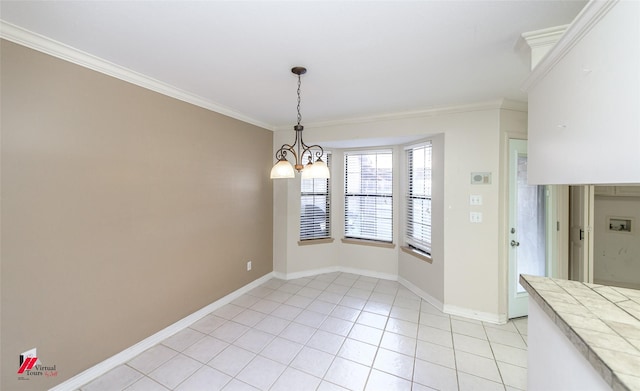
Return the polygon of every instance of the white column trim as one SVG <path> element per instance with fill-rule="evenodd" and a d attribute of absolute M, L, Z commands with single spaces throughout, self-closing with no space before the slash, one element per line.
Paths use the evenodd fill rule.
<path fill-rule="evenodd" d="M 521 88 L 524 91 L 529 91 L 553 69 L 560 60 L 605 16 L 619 0 L 608 0 L 606 1 L 590 1 L 569 26 L 565 32 L 555 45 L 539 63 L 524 82 Z"/>

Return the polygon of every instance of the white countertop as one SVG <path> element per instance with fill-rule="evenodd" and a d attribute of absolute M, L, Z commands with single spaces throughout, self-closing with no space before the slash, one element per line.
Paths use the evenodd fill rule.
<path fill-rule="evenodd" d="M 520 282 L 530 295 L 608 384 L 615 390 L 640 390 L 640 291 L 638 290 L 526 275 L 520 275 Z"/>

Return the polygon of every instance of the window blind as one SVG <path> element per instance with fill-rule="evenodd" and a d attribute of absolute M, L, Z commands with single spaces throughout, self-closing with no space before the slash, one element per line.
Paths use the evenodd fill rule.
<path fill-rule="evenodd" d="M 393 189 L 392 150 L 368 151 L 346 152 L 345 157 L 345 237 L 386 242 L 392 242 Z"/>
<path fill-rule="evenodd" d="M 407 192 L 406 241 L 408 246 L 430 255 L 431 253 L 431 205 L 432 183 L 432 144 L 430 142 L 407 148 L 408 187 Z"/>
<path fill-rule="evenodd" d="M 331 236 L 330 211 L 330 179 L 316 178 L 312 179 L 301 179 L 300 240 L 306 240 L 328 238 Z M 330 168 L 331 155 L 325 153 L 322 158 Z"/>

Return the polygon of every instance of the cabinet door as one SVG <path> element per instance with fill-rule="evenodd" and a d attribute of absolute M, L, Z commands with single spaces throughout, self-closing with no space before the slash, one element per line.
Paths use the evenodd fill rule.
<path fill-rule="evenodd" d="M 617 186 L 616 185 L 615 190 L 616 195 L 625 196 L 640 196 L 640 186 Z"/>
<path fill-rule="evenodd" d="M 611 196 L 615 195 L 615 186 L 595 186 L 595 190 L 594 194 L 596 195 L 607 196 Z"/>

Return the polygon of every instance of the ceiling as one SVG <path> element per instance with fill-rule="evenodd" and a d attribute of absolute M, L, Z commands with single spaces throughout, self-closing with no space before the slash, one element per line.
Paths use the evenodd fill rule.
<path fill-rule="evenodd" d="M 585 5 L 585 1 L 309 1 L 14 1 L 1 0 L 0 18 L 5 22 L 42 35 L 179 89 L 236 118 L 243 118 L 270 129 L 288 128 L 296 122 L 296 76 L 290 72 L 291 66 L 305 66 L 309 70 L 302 78 L 302 124 L 368 117 L 504 98 L 527 101 L 519 87 L 529 74 L 529 57 L 523 49 L 522 33 L 570 23 Z"/>

